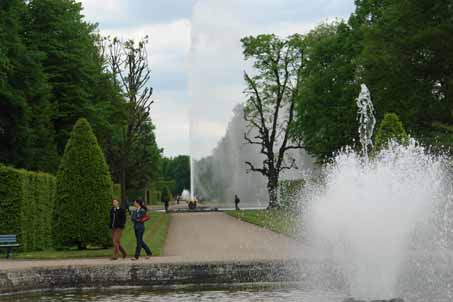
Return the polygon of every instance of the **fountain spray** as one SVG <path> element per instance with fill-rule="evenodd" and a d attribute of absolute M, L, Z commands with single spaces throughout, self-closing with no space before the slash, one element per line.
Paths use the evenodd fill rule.
<path fill-rule="evenodd" d="M 411 301 L 451 301 L 451 282 L 445 276 L 445 269 L 450 261 L 451 252 L 438 243 L 448 241 L 442 230 L 451 228 L 451 219 L 445 219 L 446 208 L 453 203 L 451 195 L 453 183 L 448 175 L 448 157 L 430 154 L 426 148 L 412 139 L 406 146 L 391 141 L 386 149 L 368 155 L 372 145 L 371 139 L 376 122 L 370 94 L 366 86 L 362 84 L 361 95 L 357 98 L 360 142 L 362 148 L 361 152 L 356 152 L 351 148 L 346 148 L 338 153 L 333 161 L 325 166 L 323 184 L 307 184 L 302 200 L 307 200 L 308 204 L 304 209 L 303 220 L 306 225 L 306 241 L 312 245 L 316 255 L 329 260 L 332 266 L 331 271 L 340 271 L 346 287 L 347 294 L 362 301 L 380 300 L 389 301 L 395 297 L 403 297 Z M 329 284 L 329 278 L 337 278 L 332 274 L 315 278 Z"/>

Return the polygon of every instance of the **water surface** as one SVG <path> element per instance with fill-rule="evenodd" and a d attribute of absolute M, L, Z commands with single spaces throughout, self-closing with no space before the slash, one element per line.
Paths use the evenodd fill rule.
<path fill-rule="evenodd" d="M 286 302 L 332 302 L 342 301 L 346 298 L 340 293 L 312 292 L 308 292 L 300 290 L 283 288 L 281 289 L 272 288 L 258 289 L 219 290 L 194 291 L 190 290 L 162 291 L 157 291 L 150 289 L 134 289 L 96 290 L 65 291 L 53 293 L 36 293 L 17 296 L 8 296 L 0 297 L 0 302 L 12 301 L 21 302 L 89 302 L 109 302 L 113 301 L 132 302 L 190 302 L 203 302 L 207 301 L 224 302 L 230 301 L 243 302 L 261 301 Z"/>

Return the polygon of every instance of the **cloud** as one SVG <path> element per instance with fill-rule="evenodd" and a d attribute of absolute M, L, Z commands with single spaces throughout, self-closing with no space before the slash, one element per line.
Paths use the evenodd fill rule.
<path fill-rule="evenodd" d="M 127 11 L 124 8 L 124 1 L 120 0 L 105 0 L 101 1 L 95 0 L 80 0 L 84 9 L 83 14 L 88 18 L 90 22 L 95 22 L 105 25 L 118 23 L 118 20 L 128 19 Z"/>
<path fill-rule="evenodd" d="M 195 0 L 135 0 L 131 1 L 123 0 L 79 0 L 82 4 L 84 8 L 84 13 L 89 17 L 91 21 L 100 23 L 104 28 L 117 27 L 135 27 L 146 24 L 163 23 L 172 22 L 181 19 L 189 19 L 192 12 L 192 7 Z"/>

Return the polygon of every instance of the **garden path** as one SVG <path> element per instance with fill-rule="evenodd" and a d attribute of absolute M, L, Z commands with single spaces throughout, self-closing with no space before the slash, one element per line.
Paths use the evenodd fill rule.
<path fill-rule="evenodd" d="M 220 212 L 211 212 L 209 213 L 182 213 L 172 214 L 171 222 L 164 250 L 164 255 L 169 257 L 176 256 L 196 260 L 210 259 L 215 260 L 247 260 L 270 259 L 284 259 L 297 257 L 302 248 L 300 244 L 293 240 L 287 237 L 242 221 Z"/>

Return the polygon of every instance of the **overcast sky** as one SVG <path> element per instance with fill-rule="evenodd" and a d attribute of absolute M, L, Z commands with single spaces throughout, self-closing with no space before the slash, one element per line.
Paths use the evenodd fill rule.
<path fill-rule="evenodd" d="M 236 104 L 243 101 L 243 72 L 247 65 L 242 58 L 240 38 L 246 35 L 265 33 L 274 33 L 284 36 L 297 32 L 304 33 L 320 23 L 337 18 L 347 18 L 354 8 L 353 0 L 148 0 L 80 0 L 85 8 L 84 13 L 89 21 L 98 23 L 102 33 L 128 38 L 139 38 L 146 35 L 150 36 L 149 50 L 152 70 L 152 84 L 156 102 L 153 106 L 151 115 L 157 128 L 156 132 L 159 145 L 164 148 L 164 155 L 171 156 L 189 153 L 192 145 L 192 151 L 197 158 L 207 155 L 216 145 L 225 132 L 225 128 L 232 115 L 232 110 Z M 192 129 L 192 140 L 189 134 Z"/>

